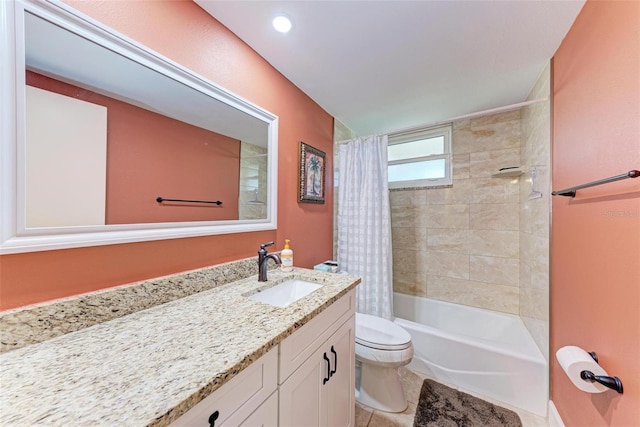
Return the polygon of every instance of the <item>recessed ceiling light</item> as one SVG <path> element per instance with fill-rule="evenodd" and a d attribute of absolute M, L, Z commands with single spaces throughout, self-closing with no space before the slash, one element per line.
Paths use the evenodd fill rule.
<path fill-rule="evenodd" d="M 279 15 L 274 18 L 272 22 L 273 26 L 278 32 L 285 33 L 289 32 L 291 30 L 292 26 L 291 20 L 287 17 L 283 15 Z"/>

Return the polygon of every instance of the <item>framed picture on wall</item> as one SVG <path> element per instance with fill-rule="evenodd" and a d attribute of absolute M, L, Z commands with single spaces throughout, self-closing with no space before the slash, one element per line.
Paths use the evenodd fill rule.
<path fill-rule="evenodd" d="M 297 202 L 325 204 L 325 179 L 326 157 L 325 153 L 303 142 L 300 143 L 299 168 L 299 198 Z"/>

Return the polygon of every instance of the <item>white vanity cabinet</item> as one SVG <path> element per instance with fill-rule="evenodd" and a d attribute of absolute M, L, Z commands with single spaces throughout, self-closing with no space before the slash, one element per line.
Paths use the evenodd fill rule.
<path fill-rule="evenodd" d="M 213 426 L 218 427 L 248 425 L 277 426 L 278 422 L 277 403 L 277 395 L 278 349 L 274 348 L 241 372 L 227 383 L 199 403 L 171 424 L 172 427 L 180 427 L 184 426 L 195 427 L 206 427 Z"/>
<path fill-rule="evenodd" d="M 325 426 L 338 427 L 354 425 L 355 355 L 355 292 L 351 291 L 280 344 L 279 401 L 279 425 L 285 427 L 314 426 Z"/>
<path fill-rule="evenodd" d="M 274 348 L 194 407 L 173 423 L 171 427 L 190 426 L 216 427 L 245 426 L 282 426 L 291 427 L 314 426 L 348 427 L 355 424 L 355 291 L 352 290 L 280 343 L 278 348 Z"/>

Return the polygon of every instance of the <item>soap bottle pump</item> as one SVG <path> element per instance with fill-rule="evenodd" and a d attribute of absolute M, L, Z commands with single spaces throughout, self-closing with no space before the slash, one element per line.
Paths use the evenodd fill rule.
<path fill-rule="evenodd" d="M 285 245 L 283 250 L 282 250 L 280 255 L 282 263 L 281 264 L 281 270 L 284 272 L 291 272 L 293 269 L 293 252 L 290 248 L 289 244 L 290 240 L 285 238 Z"/>

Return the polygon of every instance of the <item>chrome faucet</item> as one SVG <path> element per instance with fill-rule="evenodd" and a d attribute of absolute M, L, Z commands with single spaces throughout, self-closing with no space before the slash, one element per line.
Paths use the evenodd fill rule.
<path fill-rule="evenodd" d="M 281 265 L 281 259 L 279 255 L 275 254 L 268 254 L 266 247 L 273 245 L 274 243 L 273 241 L 266 243 L 260 245 L 260 250 L 258 251 L 259 259 L 258 257 L 259 274 L 258 281 L 267 281 L 267 269 L 268 259 L 274 260 L 276 264 Z"/>

